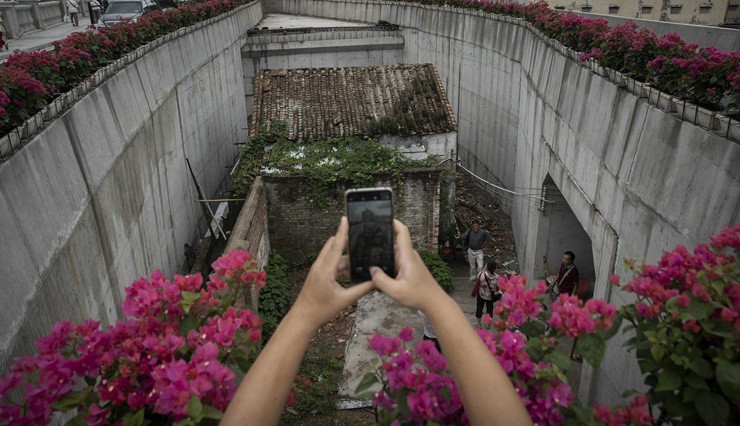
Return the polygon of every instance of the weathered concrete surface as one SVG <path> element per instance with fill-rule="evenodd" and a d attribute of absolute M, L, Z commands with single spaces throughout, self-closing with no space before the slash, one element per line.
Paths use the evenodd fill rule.
<path fill-rule="evenodd" d="M 402 26 L 405 41 L 403 63 L 436 63 L 459 121 L 458 142 L 461 161 L 477 174 L 507 187 L 525 190 L 541 188 L 549 173 L 591 241 L 596 280 L 595 295 L 622 304 L 622 296 L 609 294 L 608 275 L 622 274 L 621 259 L 632 256 L 656 262 L 661 252 L 678 244 L 693 246 L 727 225 L 738 223 L 740 194 L 740 146 L 656 108 L 569 59 L 524 24 L 510 17 L 498 17 L 475 11 L 392 2 L 361 0 L 265 0 L 266 10 L 372 23 L 380 19 Z M 641 380 L 635 360 L 620 349 L 625 337 L 619 336 L 610 343 L 601 369 L 596 372 L 584 365 L 580 394 L 582 401 L 617 402 L 623 390 L 640 385 Z M 531 276 L 540 260 L 536 258 L 540 216 L 538 201 L 521 197 L 506 207 L 512 218 L 521 272 Z"/>
<path fill-rule="evenodd" d="M 254 26 L 257 28 L 279 29 L 302 28 L 319 28 L 342 27 L 371 26 L 372 24 L 360 22 L 354 22 L 320 18 L 302 15 L 294 15 L 275 13 L 265 14 L 262 20 Z"/>
<path fill-rule="evenodd" d="M 375 291 L 359 299 L 352 334 L 345 351 L 345 361 L 342 380 L 339 390 L 340 396 L 356 398 L 355 390 L 365 374 L 371 371 L 372 367 L 371 361 L 378 358 L 368 343 L 368 339 L 377 333 L 387 336 L 395 336 L 406 326 L 412 327 L 415 331 L 413 345 L 423 338 L 423 324 L 421 318 L 417 315 L 415 310 L 400 305 L 383 293 Z M 376 391 L 381 390 L 379 385 L 371 390 Z"/>
<path fill-rule="evenodd" d="M 0 165 L 0 266 L 3 296 L 0 302 L 0 370 L 6 369 L 11 356 L 31 352 L 34 340 L 48 333 L 54 321 L 69 319 L 76 322 L 91 316 L 107 324 L 121 317 L 118 308 L 127 286 L 140 276 L 146 276 L 158 268 L 168 275 L 175 273 L 184 260 L 184 243 L 191 242 L 202 214 L 184 159 L 189 158 L 195 173 L 207 194 L 213 194 L 223 181 L 226 166 L 232 163 L 236 150 L 234 143 L 244 141 L 246 117 L 241 80 L 241 36 L 262 17 L 261 3 L 255 2 L 167 43 L 133 63 L 86 96 L 27 144 L 21 151 Z"/>

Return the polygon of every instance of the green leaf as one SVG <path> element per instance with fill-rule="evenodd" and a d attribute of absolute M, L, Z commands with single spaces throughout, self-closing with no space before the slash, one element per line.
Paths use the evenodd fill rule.
<path fill-rule="evenodd" d="M 377 377 L 372 373 L 366 373 L 360 382 L 355 390 L 355 393 L 361 393 L 367 391 L 378 382 Z"/>
<path fill-rule="evenodd" d="M 690 386 L 694 388 L 699 389 L 709 390 L 709 386 L 707 385 L 706 381 L 697 374 L 692 372 L 690 372 L 684 376 L 685 382 Z"/>
<path fill-rule="evenodd" d="M 90 386 L 85 388 L 78 392 L 71 392 L 63 397 L 56 401 L 51 404 L 52 408 L 61 411 L 67 411 L 82 405 L 82 404 L 87 396 L 92 390 L 92 386 Z"/>
<path fill-rule="evenodd" d="M 599 334 L 586 334 L 578 338 L 576 345 L 577 350 L 595 369 L 599 367 L 605 353 L 605 341 Z"/>
<path fill-rule="evenodd" d="M 709 426 L 719 426 L 725 424 L 730 413 L 730 408 L 728 402 L 719 395 L 708 391 L 704 391 L 697 394 L 694 402 L 694 406 L 702 420 Z"/>
<path fill-rule="evenodd" d="M 85 411 L 79 413 L 74 417 L 69 420 L 65 423 L 65 426 L 87 426 L 88 422 L 84 419 L 88 413 Z"/>
<path fill-rule="evenodd" d="M 189 316 L 184 318 L 180 324 L 180 333 L 183 337 L 187 338 L 189 331 L 196 329 L 199 321 L 195 317 Z"/>
<path fill-rule="evenodd" d="M 659 345 L 655 345 L 650 348 L 650 352 L 653 357 L 656 361 L 660 361 L 663 357 L 665 353 L 663 346 Z"/>
<path fill-rule="evenodd" d="M 188 403 L 187 408 L 188 415 L 192 418 L 198 421 L 202 418 L 203 410 L 203 405 L 198 396 L 192 395 Z"/>
<path fill-rule="evenodd" d="M 140 426 L 144 425 L 144 409 L 141 409 L 135 413 L 127 413 L 123 418 L 123 426 Z"/>
<path fill-rule="evenodd" d="M 657 391 L 671 391 L 676 389 L 680 386 L 681 382 L 681 376 L 673 370 L 667 369 L 663 369 L 658 377 L 659 382 L 657 387 L 654 389 Z"/>
<path fill-rule="evenodd" d="M 526 335 L 528 338 L 535 337 L 542 335 L 546 331 L 546 326 L 543 322 L 537 321 L 528 321 L 522 325 L 519 329 L 519 331 Z"/>
<path fill-rule="evenodd" d="M 614 318 L 612 327 L 609 329 L 601 333 L 602 336 L 605 341 L 610 339 L 616 335 L 619 331 L 624 318 L 620 313 Z"/>
<path fill-rule="evenodd" d="M 631 389 L 624 391 L 621 396 L 621 397 L 625 399 L 637 394 L 640 394 L 640 392 L 636 390 L 632 389 Z"/>
<path fill-rule="evenodd" d="M 732 401 L 740 401 L 740 365 L 731 363 L 723 359 L 717 360 L 716 376 L 718 384 L 727 397 Z"/>
<path fill-rule="evenodd" d="M 209 405 L 204 405 L 203 408 L 203 416 L 201 417 L 205 418 L 219 420 L 223 417 L 223 413 L 219 410 Z"/>
<path fill-rule="evenodd" d="M 691 361 L 689 365 L 689 368 L 703 378 L 708 379 L 712 377 L 713 373 L 712 368 L 710 362 L 703 358 L 702 356 Z"/>
<path fill-rule="evenodd" d="M 566 371 L 571 368 L 572 363 L 568 355 L 563 352 L 559 350 L 555 350 L 555 351 L 548 355 L 547 359 L 553 364 Z"/>
<path fill-rule="evenodd" d="M 711 306 L 705 303 L 694 300 L 687 308 L 687 312 L 696 320 L 702 320 L 706 318 L 713 310 Z"/>
<path fill-rule="evenodd" d="M 231 355 L 233 358 L 241 373 L 244 374 L 249 370 L 250 364 L 247 354 L 244 351 L 238 350 L 232 353 Z"/>

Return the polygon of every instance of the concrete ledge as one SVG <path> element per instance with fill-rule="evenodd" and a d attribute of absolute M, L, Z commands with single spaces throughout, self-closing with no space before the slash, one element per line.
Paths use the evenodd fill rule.
<path fill-rule="evenodd" d="M 404 41 L 403 37 L 380 37 L 374 39 L 334 40 L 321 40 L 300 42 L 272 43 L 248 43 L 242 50 L 242 56 L 249 58 L 253 58 L 286 55 L 301 54 L 317 54 L 343 52 L 366 51 L 394 49 L 403 49 Z"/>

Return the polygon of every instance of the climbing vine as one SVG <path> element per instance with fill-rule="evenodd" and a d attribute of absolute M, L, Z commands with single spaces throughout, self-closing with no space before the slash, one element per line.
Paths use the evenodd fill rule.
<path fill-rule="evenodd" d="M 410 160 L 394 149 L 382 146 L 374 139 L 361 139 L 350 137 L 315 141 L 306 143 L 298 143 L 288 139 L 284 123 L 274 121 L 262 128 L 257 136 L 246 147 L 242 155 L 240 166 L 232 182 L 232 188 L 235 196 L 242 197 L 246 196 L 255 177 L 260 174 L 281 175 L 305 175 L 309 186 L 309 201 L 321 205 L 340 197 L 342 187 L 355 187 L 372 186 L 377 179 L 377 175 L 388 175 L 394 191 L 398 194 L 403 183 L 405 171 L 416 168 L 436 167 L 436 158 L 430 157 L 425 160 Z"/>

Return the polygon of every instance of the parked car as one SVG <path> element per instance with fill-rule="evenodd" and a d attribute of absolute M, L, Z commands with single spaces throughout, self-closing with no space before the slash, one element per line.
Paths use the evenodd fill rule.
<path fill-rule="evenodd" d="M 107 27 L 121 21 L 128 20 L 136 21 L 137 18 L 143 14 L 163 9 L 159 4 L 152 0 L 110 0 L 108 5 L 98 21 L 98 27 Z"/>

